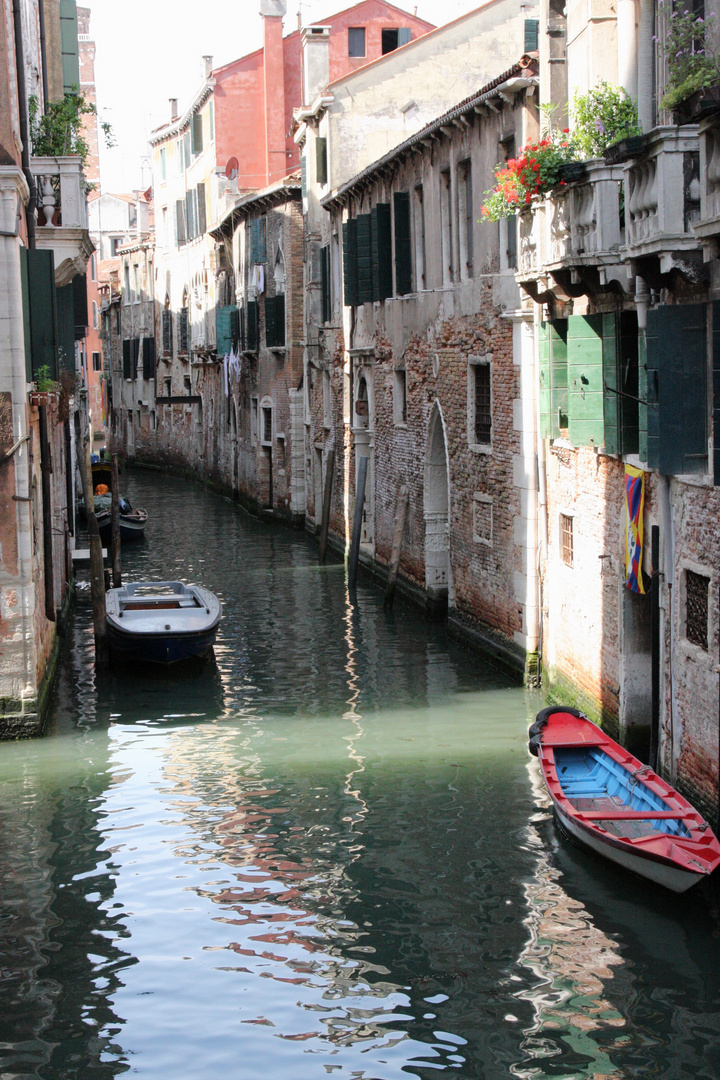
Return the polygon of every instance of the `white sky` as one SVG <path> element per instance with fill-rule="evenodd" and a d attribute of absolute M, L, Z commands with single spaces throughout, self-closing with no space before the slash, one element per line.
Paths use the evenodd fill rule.
<path fill-rule="evenodd" d="M 106 151 L 101 143 L 101 174 L 103 191 L 125 191 L 149 185 L 151 178 L 146 140 L 149 132 L 169 119 L 169 98 L 177 96 L 181 113 L 203 81 L 203 54 L 212 55 L 215 68 L 253 51 L 263 43 L 259 0 L 137 0 L 87 0 L 78 4 L 91 8 L 90 33 L 96 44 L 96 80 L 98 111 L 112 125 L 118 148 Z M 482 0 L 394 0 L 395 6 L 439 26 L 481 5 Z M 288 0 L 284 26 L 286 34 L 297 26 L 297 11 L 301 7 L 303 23 L 317 22 L 334 13 L 352 6 L 352 0 Z"/>

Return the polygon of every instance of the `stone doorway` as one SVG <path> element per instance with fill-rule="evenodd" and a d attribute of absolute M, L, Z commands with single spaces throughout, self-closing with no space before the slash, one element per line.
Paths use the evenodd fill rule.
<path fill-rule="evenodd" d="M 425 567 L 427 610 L 433 617 L 444 618 L 447 612 L 450 577 L 449 538 L 449 472 L 444 427 L 440 410 L 436 404 L 430 419 L 426 451 L 424 497 L 425 539 Z"/>

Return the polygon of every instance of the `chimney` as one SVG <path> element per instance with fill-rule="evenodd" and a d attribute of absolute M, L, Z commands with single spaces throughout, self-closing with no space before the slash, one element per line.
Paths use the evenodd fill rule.
<path fill-rule="evenodd" d="M 286 12 L 286 0 L 260 0 L 260 13 L 263 19 L 264 42 L 263 49 L 266 170 L 266 184 L 285 176 L 287 169 L 284 58 L 282 32 L 282 19 Z"/>
<path fill-rule="evenodd" d="M 178 118 L 178 98 L 169 98 L 170 106 L 170 118 L 171 122 Z"/>
<path fill-rule="evenodd" d="M 303 102 L 304 106 L 310 106 L 319 93 L 326 87 L 329 81 L 329 46 L 330 26 L 310 26 L 304 28 L 302 32 L 303 80 Z"/>
<path fill-rule="evenodd" d="M 211 78 L 212 73 L 213 61 L 213 55 L 203 55 L 204 67 L 204 76 L 206 80 Z"/>

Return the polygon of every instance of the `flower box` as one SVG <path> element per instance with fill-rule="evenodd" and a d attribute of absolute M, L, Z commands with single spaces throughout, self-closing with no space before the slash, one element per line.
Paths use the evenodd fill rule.
<path fill-rule="evenodd" d="M 646 138 L 643 134 L 642 135 L 630 136 L 608 146 L 602 155 L 607 165 L 611 165 L 621 163 L 639 155 L 644 151 L 646 144 Z"/>
<path fill-rule="evenodd" d="M 569 183 L 585 179 L 587 175 L 587 168 L 585 162 L 572 162 L 559 166 L 558 173 L 559 180 Z"/>
<path fill-rule="evenodd" d="M 29 401 L 31 406 L 35 407 L 46 406 L 51 403 L 57 398 L 57 391 L 38 391 L 36 390 L 29 393 Z"/>
<path fill-rule="evenodd" d="M 720 84 L 701 88 L 673 109 L 673 120 L 678 125 L 697 123 L 705 117 L 720 111 Z"/>

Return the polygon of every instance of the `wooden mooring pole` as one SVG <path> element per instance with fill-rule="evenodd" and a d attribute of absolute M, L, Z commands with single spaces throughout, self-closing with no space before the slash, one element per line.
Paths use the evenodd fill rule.
<path fill-rule="evenodd" d="M 111 493 L 112 499 L 111 522 L 112 579 L 114 588 L 118 588 L 122 585 L 120 552 L 121 548 L 120 534 L 119 493 L 119 478 L 117 453 L 111 453 Z"/>
<path fill-rule="evenodd" d="M 651 529 L 651 694 L 650 740 L 649 765 L 657 773 L 658 767 L 660 716 L 660 609 L 659 526 L 653 525 Z"/>
<path fill-rule="evenodd" d="M 384 606 L 386 610 L 391 609 L 393 604 L 399 568 L 409 496 L 407 485 L 402 485 L 399 492 L 394 534 L 389 565 L 388 580 L 384 600 Z"/>
<path fill-rule="evenodd" d="M 319 565 L 324 565 L 326 561 L 332 494 L 335 460 L 335 448 L 330 448 L 327 452 L 326 470 L 322 514 L 321 530 L 319 544 Z"/>
<path fill-rule="evenodd" d="M 89 438 L 84 440 L 84 453 L 79 462 L 79 468 L 87 519 L 89 540 L 91 596 L 92 600 L 96 667 L 105 667 L 108 663 L 108 654 L 106 629 L 105 586 L 102 546 L 97 520 L 94 509 L 90 447 Z"/>
<path fill-rule="evenodd" d="M 348 586 L 350 590 L 354 590 L 356 586 L 358 567 L 360 541 L 362 529 L 362 522 L 368 461 L 367 455 L 359 459 L 356 499 L 351 546 L 349 556 L 348 579 Z"/>

